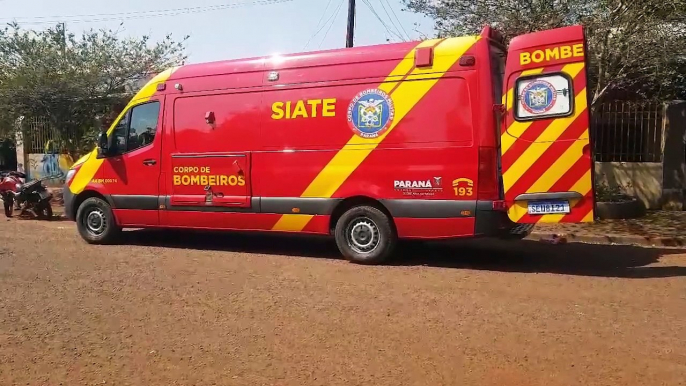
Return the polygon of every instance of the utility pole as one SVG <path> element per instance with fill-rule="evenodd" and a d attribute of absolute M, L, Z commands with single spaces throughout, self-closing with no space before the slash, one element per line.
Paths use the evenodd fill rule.
<path fill-rule="evenodd" d="M 353 47 L 354 35 L 355 11 L 355 0 L 349 0 L 348 15 L 347 29 L 346 44 L 346 48 L 350 48 Z"/>
<path fill-rule="evenodd" d="M 63 53 L 67 52 L 66 51 L 66 26 L 64 22 L 60 23 L 61 27 L 62 39 L 62 45 Z"/>

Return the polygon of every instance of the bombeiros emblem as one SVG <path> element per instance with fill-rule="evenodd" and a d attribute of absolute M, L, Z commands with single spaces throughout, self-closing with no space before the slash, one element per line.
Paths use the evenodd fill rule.
<path fill-rule="evenodd" d="M 350 128 L 359 136 L 365 138 L 376 138 L 384 134 L 389 128 L 393 121 L 395 112 L 393 100 L 387 93 L 379 89 L 367 89 L 357 94 L 350 102 L 347 113 L 347 118 Z"/>
<path fill-rule="evenodd" d="M 545 80 L 537 79 L 526 86 L 522 91 L 520 98 L 523 108 L 531 114 L 543 114 L 551 110 L 555 105 L 557 98 L 557 91 L 553 85 Z"/>

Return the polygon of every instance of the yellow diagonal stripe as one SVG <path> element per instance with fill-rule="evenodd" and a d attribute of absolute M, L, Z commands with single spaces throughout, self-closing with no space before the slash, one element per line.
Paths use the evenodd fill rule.
<path fill-rule="evenodd" d="M 514 121 L 508 128 L 506 132 L 501 135 L 501 154 L 504 155 L 518 139 L 531 125 L 533 121 L 522 122 Z M 566 73 L 573 79 L 577 76 L 584 67 L 584 62 L 574 63 L 563 66 L 562 72 Z M 514 99 L 514 94 L 512 97 L 508 98 L 508 102 Z"/>
<path fill-rule="evenodd" d="M 103 159 L 97 159 L 97 150 L 93 150 L 90 154 L 79 159 L 75 165 L 79 165 L 79 162 L 84 163 L 73 178 L 69 186 L 69 190 L 74 194 L 81 193 L 94 177 L 104 161 Z M 129 108 L 136 104 L 139 104 L 149 100 L 157 91 L 157 85 L 166 81 L 178 67 L 174 67 L 160 73 L 154 77 L 140 90 L 136 94 L 122 111 L 107 131 L 107 135 L 110 135 L 119 121 Z"/>
<path fill-rule="evenodd" d="M 581 221 L 582 223 L 587 222 L 593 222 L 594 220 L 594 212 L 592 209 Z"/>
<path fill-rule="evenodd" d="M 586 174 L 577 181 L 571 189 L 570 191 L 575 191 L 580 193 L 585 196 L 591 189 L 591 169 Z M 564 218 L 565 214 L 550 214 L 541 216 L 538 221 L 540 223 L 558 223 Z M 573 208 L 581 200 L 578 199 L 570 201 L 570 207 Z M 590 215 L 592 219 L 593 214 L 591 210 Z M 583 219 L 585 220 L 588 215 Z M 582 221 L 583 222 L 589 222 L 587 221 Z"/>
<path fill-rule="evenodd" d="M 327 198 L 332 196 L 351 174 L 364 160 L 393 130 L 411 110 L 472 45 L 478 41 L 480 37 L 462 37 L 446 39 L 436 45 L 436 40 L 419 43 L 418 47 L 434 46 L 434 63 L 432 67 L 423 69 L 416 68 L 408 75 L 407 79 L 422 79 L 424 80 L 404 81 L 395 88 L 397 82 L 384 82 L 378 88 L 390 94 L 395 107 L 395 117 L 389 129 L 382 135 L 376 138 L 369 139 L 354 135 L 322 170 L 305 190 L 301 197 L 318 197 Z M 272 230 L 291 231 L 298 231 L 303 229 L 313 216 L 307 215 L 300 215 L 288 214 L 281 217 L 274 226 Z M 414 61 L 414 48 L 404 60 Z M 389 77 L 397 76 L 396 69 Z"/>
<path fill-rule="evenodd" d="M 559 137 L 572 123 L 582 112 L 585 112 L 587 106 L 586 93 L 585 87 L 575 98 L 575 113 L 570 117 L 555 119 L 511 166 L 503 175 L 503 182 L 506 193 L 519 179 Z"/>
<path fill-rule="evenodd" d="M 546 171 L 527 191 L 527 193 L 533 193 L 548 192 L 572 167 L 583 155 L 583 149 L 588 143 L 588 129 L 583 133 Z"/>

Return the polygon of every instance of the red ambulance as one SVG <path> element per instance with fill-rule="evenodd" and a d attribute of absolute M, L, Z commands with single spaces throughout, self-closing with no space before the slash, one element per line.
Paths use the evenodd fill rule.
<path fill-rule="evenodd" d="M 504 236 L 536 223 L 590 222 L 594 217 L 593 167 L 589 132 L 585 36 L 580 25 L 516 36 L 507 50 L 498 32 L 488 27 L 479 35 L 209 63 L 186 65 L 160 73 L 141 89 L 99 141 L 95 150 L 77 161 L 68 173 L 64 193 L 67 217 L 75 221 L 82 237 L 91 244 L 114 242 L 121 229 L 144 227 L 287 232 L 333 235 L 342 255 L 354 263 L 379 263 L 390 257 L 398 239 L 443 239 L 485 236 Z"/>

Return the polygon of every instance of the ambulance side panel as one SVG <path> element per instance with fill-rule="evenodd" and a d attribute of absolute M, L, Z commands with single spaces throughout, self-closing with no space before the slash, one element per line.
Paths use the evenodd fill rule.
<path fill-rule="evenodd" d="M 367 197 L 381 201 L 394 217 L 401 236 L 426 236 L 440 230 L 446 236 L 472 235 L 473 229 L 474 202 L 469 196 L 476 194 L 476 190 L 459 189 L 460 197 L 450 183 L 460 177 L 475 180 L 476 167 L 469 80 L 453 75 L 435 85 L 431 95 L 427 95 L 401 123 L 373 150 L 366 144 L 347 145 L 343 154 L 340 149 L 355 135 L 347 123 L 347 110 L 353 97 L 361 91 L 375 88 L 380 84 L 371 82 L 292 89 L 280 89 L 264 93 L 263 116 L 269 117 L 263 125 L 263 143 L 266 150 L 255 155 L 256 190 L 261 193 L 262 210 L 288 214 L 294 208 L 310 208 L 310 215 L 329 215 L 342 200 L 352 197 Z M 315 101 L 315 107 L 308 103 L 307 117 L 300 116 L 286 118 L 287 113 L 272 113 L 271 106 L 289 101 L 292 107 L 303 101 Z M 429 230 L 421 224 L 427 223 L 427 219 L 441 219 L 441 225 L 434 223 Z M 328 166 L 332 174 L 313 183 Z M 413 88 L 432 80 L 414 80 Z M 474 73 L 463 74 L 474 82 Z M 335 158 L 339 163 L 328 165 Z"/>
<path fill-rule="evenodd" d="M 473 66 L 461 67 L 457 60 L 474 45 L 475 39 L 438 40 L 428 43 L 433 50 L 433 65 L 426 68 L 415 68 L 414 50 L 403 60 L 386 69 L 386 77 L 368 77 L 342 82 L 331 81 L 296 85 L 294 80 L 309 71 L 300 69 L 278 71 L 279 80 L 271 83 L 279 86 L 264 94 L 262 115 L 267 118 L 262 125 L 265 151 L 255 156 L 256 190 L 262 193 L 262 210 L 267 209 L 268 203 L 283 201 L 280 213 L 285 213 L 274 226 L 273 230 L 292 232 L 306 231 L 328 223 L 328 215 L 336 216 L 336 209 L 345 199 L 379 201 L 393 218 L 400 237 L 434 238 L 470 236 L 474 234 L 474 218 L 476 210 L 477 150 L 475 146 L 473 101 L 478 99 L 478 73 Z M 361 112 L 368 104 L 380 103 L 379 128 L 360 132 Z M 346 66 L 326 69 L 334 75 L 352 70 Z M 472 184 L 469 188 L 451 184 L 460 178 Z M 316 107 L 335 105 L 331 110 L 309 109 L 313 103 Z M 297 111 L 300 102 L 306 106 L 307 115 Z M 384 115 L 386 111 L 392 111 L 391 117 Z"/>
<path fill-rule="evenodd" d="M 319 57 L 315 54 L 261 65 L 256 62 L 231 69 L 232 73 L 204 76 L 192 67 L 178 70 L 168 84 L 177 86 L 182 90 L 170 90 L 167 96 L 165 149 L 166 161 L 163 166 L 160 220 L 162 226 L 218 229 L 266 230 L 328 234 L 337 210 L 349 200 L 367 199 L 379 202 L 393 217 L 400 237 L 434 238 L 472 236 L 474 232 L 477 205 L 478 165 L 475 124 L 481 120 L 474 106 L 479 104 L 479 64 L 460 65 L 459 58 L 467 54 L 476 56 L 477 36 L 393 45 L 383 56 L 373 47 L 358 49 L 355 56 L 343 51 Z M 427 65 L 417 66 L 416 48 L 431 48 L 431 59 Z M 364 128 L 374 116 L 377 112 L 378 120 Z"/>

